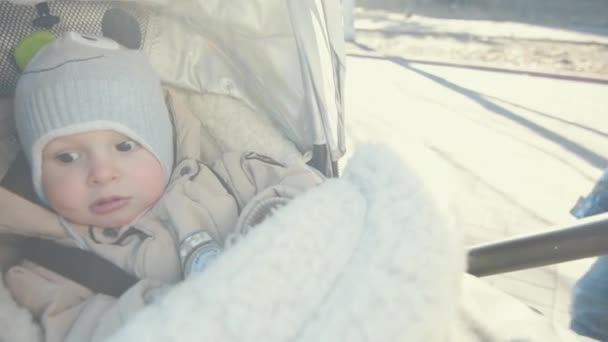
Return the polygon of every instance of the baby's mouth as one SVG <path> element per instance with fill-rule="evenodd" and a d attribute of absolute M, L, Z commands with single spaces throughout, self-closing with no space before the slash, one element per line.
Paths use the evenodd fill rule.
<path fill-rule="evenodd" d="M 114 196 L 110 196 L 112 197 L 107 197 L 97 200 L 90 206 L 92 211 L 97 214 L 107 214 L 121 209 L 129 203 L 130 197 Z"/>

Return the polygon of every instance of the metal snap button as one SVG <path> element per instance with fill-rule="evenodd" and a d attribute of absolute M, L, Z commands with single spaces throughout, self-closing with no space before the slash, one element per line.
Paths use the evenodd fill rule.
<path fill-rule="evenodd" d="M 105 237 L 110 238 L 116 238 L 118 235 L 118 231 L 117 229 L 109 228 L 105 228 L 102 233 Z"/>
<path fill-rule="evenodd" d="M 191 172 L 191 168 L 189 166 L 185 166 L 183 167 L 182 167 L 180 171 L 180 175 L 183 176 L 189 174 Z"/>

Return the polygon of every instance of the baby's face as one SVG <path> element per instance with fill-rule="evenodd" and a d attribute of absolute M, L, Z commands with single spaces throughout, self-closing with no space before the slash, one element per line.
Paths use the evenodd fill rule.
<path fill-rule="evenodd" d="M 99 130 L 56 138 L 45 146 L 42 156 L 42 185 L 50 206 L 60 215 L 73 223 L 108 228 L 119 227 L 129 223 L 158 200 L 164 191 L 165 179 L 161 164 L 152 153 L 124 135 L 111 130 Z"/>

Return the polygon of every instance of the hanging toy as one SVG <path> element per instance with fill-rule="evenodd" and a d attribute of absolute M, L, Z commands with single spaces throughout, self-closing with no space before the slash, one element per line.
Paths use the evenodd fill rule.
<path fill-rule="evenodd" d="M 14 58 L 17 65 L 22 72 L 29 62 L 44 45 L 56 39 L 56 37 L 53 33 L 49 31 L 52 27 L 60 22 L 60 17 L 52 15 L 47 1 L 36 3 L 35 7 L 38 14 L 38 17 L 33 20 L 32 25 L 36 27 L 44 28 L 45 30 L 36 31 L 21 40 L 17 45 L 14 51 Z"/>
<path fill-rule="evenodd" d="M 37 19 L 34 19 L 32 23 L 34 27 L 40 27 L 48 30 L 52 28 L 52 27 L 60 22 L 60 17 L 53 15 L 51 15 L 49 6 L 47 2 L 40 2 L 35 5 L 38 15 Z"/>
<path fill-rule="evenodd" d="M 19 42 L 15 48 L 14 53 L 14 57 L 17 65 L 22 72 L 29 62 L 37 53 L 40 49 L 48 43 L 56 39 L 56 36 L 52 32 L 46 31 L 36 31 L 24 38 Z"/>

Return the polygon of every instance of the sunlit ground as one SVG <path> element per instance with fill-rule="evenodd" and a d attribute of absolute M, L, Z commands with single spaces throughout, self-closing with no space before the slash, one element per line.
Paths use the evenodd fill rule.
<path fill-rule="evenodd" d="M 569 211 L 580 196 L 588 193 L 603 169 L 608 166 L 608 107 L 605 103 L 608 92 L 608 83 L 575 81 L 513 73 L 519 69 L 571 76 L 575 79 L 608 79 L 608 34 L 586 32 L 522 23 L 453 20 L 407 15 L 402 12 L 370 11 L 360 7 L 355 12 L 356 42 L 347 44 L 346 124 L 349 153 L 368 142 L 381 142 L 393 148 L 422 175 L 439 200 L 450 203 L 470 245 L 543 230 L 573 221 Z M 568 263 L 484 278 L 494 285 L 537 309 L 561 326 L 567 326 L 569 294 L 573 284 L 593 260 L 581 260 Z M 495 67 L 510 72 L 492 72 L 423 63 L 427 61 Z M 560 49 L 570 52 L 561 60 L 554 55 Z M 592 51 L 597 54 L 582 60 L 585 51 Z M 516 44 L 520 36 L 525 44 Z"/>

